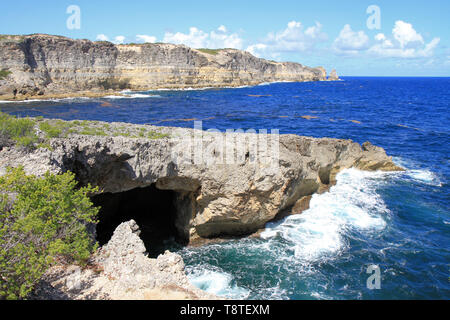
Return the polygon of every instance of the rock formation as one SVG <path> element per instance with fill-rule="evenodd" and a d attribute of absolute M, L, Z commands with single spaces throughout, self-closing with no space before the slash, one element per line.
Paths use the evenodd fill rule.
<path fill-rule="evenodd" d="M 135 221 L 131 220 L 118 226 L 108 244 L 103 247 L 93 256 L 87 268 L 81 268 L 77 266 L 65 266 L 61 265 L 53 267 L 47 272 L 33 293 L 31 299 L 50 300 L 110 300 L 196 300 L 219 299 L 215 296 L 207 293 L 191 285 L 184 271 L 184 262 L 178 254 L 167 252 L 156 259 L 147 258 L 145 246 L 139 236 L 140 230 Z"/>
<path fill-rule="evenodd" d="M 235 49 L 197 50 L 182 45 L 164 44 L 139 44 L 117 45 L 107 42 L 94 42 L 87 40 L 75 40 L 60 36 L 36 34 L 25 36 L 0 36 L 0 69 L 10 73 L 0 78 L 0 99 L 22 99 L 30 97 L 97 96 L 109 91 L 128 89 L 135 90 L 145 90 L 161 88 L 188 88 L 254 85 L 265 82 L 284 81 L 319 81 L 326 80 L 326 71 L 322 68 L 310 68 L 297 63 L 267 61 L 255 57 L 249 53 Z"/>
<path fill-rule="evenodd" d="M 340 80 L 335 69 L 333 69 L 330 73 L 328 79 L 330 81 L 335 81 Z"/>
<path fill-rule="evenodd" d="M 360 145 L 349 140 L 303 137 L 295 135 L 267 135 L 269 148 L 254 148 L 254 144 L 261 141 L 262 135 L 250 133 L 217 133 L 181 128 L 155 127 L 116 123 L 109 126 L 127 126 L 130 132 L 151 129 L 160 133 L 158 139 L 122 137 L 89 136 L 71 133 L 65 138 L 54 138 L 49 141 L 50 149 L 25 150 L 15 146 L 4 146 L 0 152 L 0 174 L 9 166 L 22 165 L 28 173 L 41 175 L 48 171 L 57 173 L 69 170 L 75 173 L 81 184 L 90 183 L 99 187 L 101 192 L 113 195 L 140 188 L 154 187 L 160 190 L 170 191 L 175 210 L 173 221 L 178 237 L 184 243 L 200 238 L 243 235 L 257 231 L 270 221 L 286 211 L 305 207 L 304 198 L 324 190 L 335 182 L 337 173 L 343 169 L 353 167 L 365 170 L 378 170 L 393 171 L 402 169 L 396 166 L 382 148 L 367 143 Z M 151 212 L 155 215 L 162 215 L 168 212 Z M 94 124 L 100 127 L 105 125 L 99 122 Z"/>

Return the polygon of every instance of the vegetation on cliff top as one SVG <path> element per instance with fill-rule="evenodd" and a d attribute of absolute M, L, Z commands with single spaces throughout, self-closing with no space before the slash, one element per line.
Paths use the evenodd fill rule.
<path fill-rule="evenodd" d="M 143 127 L 139 128 L 113 125 L 94 121 L 76 121 L 48 120 L 41 117 L 35 118 L 19 118 L 0 112 L 0 143 L 6 146 L 8 141 L 12 141 L 18 145 L 31 149 L 36 148 L 44 148 L 51 149 L 49 143 L 49 139 L 56 138 L 66 138 L 70 135 L 109 136 L 122 136 L 131 138 L 158 139 L 169 137 L 169 135 Z"/>
<path fill-rule="evenodd" d="M 23 168 L 8 169 L 8 173 L 0 178 L 0 299 L 22 299 L 27 297 L 47 269 L 58 260 L 62 260 L 66 262 L 84 264 L 98 246 L 88 231 L 89 225 L 94 224 L 99 209 L 94 207 L 88 195 L 97 190 L 89 186 L 78 189 L 74 174 L 69 172 L 61 175 L 55 175 L 48 173 L 42 178 L 25 175 Z"/>
<path fill-rule="evenodd" d="M 222 50 L 225 50 L 223 49 L 213 49 L 203 48 L 199 48 L 201 49 L 196 49 L 199 51 L 207 54 L 216 55 Z"/>
<path fill-rule="evenodd" d="M 17 118 L 4 113 L 0 113 L 0 138 L 7 140 L 12 140 L 19 145 L 27 147 L 32 145 L 38 141 L 38 138 L 34 130 L 35 123 L 35 119 L 25 118 Z"/>

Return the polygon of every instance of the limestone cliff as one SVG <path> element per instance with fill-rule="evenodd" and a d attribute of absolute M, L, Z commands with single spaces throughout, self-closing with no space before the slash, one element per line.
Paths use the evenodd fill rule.
<path fill-rule="evenodd" d="M 328 80 L 333 81 L 335 81 L 340 80 L 335 69 L 333 69 L 330 73 L 329 78 L 328 76 Z"/>
<path fill-rule="evenodd" d="M 87 40 L 75 40 L 60 36 L 36 34 L 25 36 L 0 36 L 0 70 L 5 70 L 7 74 L 0 78 L 0 99 L 21 99 L 29 97 L 54 97 L 84 95 L 100 95 L 109 90 L 145 90 L 161 88 L 190 88 L 254 85 L 265 82 L 286 81 L 327 81 L 326 72 L 323 68 L 310 68 L 297 63 L 270 61 L 254 57 L 250 53 L 234 49 L 206 50 L 196 50 L 183 45 L 163 44 L 149 44 L 117 45 L 107 42 L 94 42 Z"/>
<path fill-rule="evenodd" d="M 97 122 L 90 124 L 98 129 L 107 126 L 111 129 L 127 127 L 127 136 L 92 136 L 77 134 L 74 127 L 66 138 L 53 138 L 48 143 L 49 147 L 31 150 L 9 145 L 0 146 L 0 175 L 9 166 L 23 166 L 28 173 L 41 175 L 48 171 L 57 173 L 69 170 L 75 173 L 81 185 L 89 183 L 100 187 L 101 192 L 113 195 L 148 187 L 149 197 L 155 189 L 171 191 L 174 213 L 173 222 L 179 239 L 185 244 L 194 239 L 216 237 L 227 235 L 245 235 L 256 231 L 281 214 L 294 208 L 305 207 L 304 202 L 310 195 L 324 190 L 335 182 L 337 173 L 345 168 L 355 167 L 364 170 L 380 170 L 391 171 L 400 170 L 382 148 L 367 143 L 360 145 L 349 140 L 303 137 L 295 135 L 268 135 L 268 148 L 253 148 L 253 143 L 261 141 L 261 135 L 249 133 L 215 133 L 183 128 L 155 127 L 116 123 L 108 124 Z M 144 204 L 143 208 L 155 216 L 168 214 L 167 210 L 154 209 Z M 159 134 L 140 138 L 138 134 L 150 129 Z M 112 211 L 118 206 L 111 205 L 112 215 L 121 213 Z M 186 161 L 180 161 L 183 151 Z M 192 136 L 194 143 L 189 143 Z M 228 161 L 230 154 L 233 161 Z M 129 205 L 125 210 L 131 210 Z"/>
<path fill-rule="evenodd" d="M 219 299 L 219 297 L 203 291 L 193 286 L 186 276 L 184 263 L 181 256 L 167 251 L 154 260 L 147 256 L 144 244 L 139 237 L 140 229 L 134 220 L 120 224 L 116 229 L 109 243 L 101 248 L 91 257 L 87 267 L 83 268 L 73 265 L 58 265 L 49 269 L 38 284 L 30 298 L 38 300 L 204 300 Z"/>

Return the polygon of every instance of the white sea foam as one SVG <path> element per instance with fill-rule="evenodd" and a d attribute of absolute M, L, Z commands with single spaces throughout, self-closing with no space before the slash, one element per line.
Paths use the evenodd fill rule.
<path fill-rule="evenodd" d="M 150 90 L 149 91 L 149 92 L 160 91 L 200 91 L 212 89 L 220 89 L 223 87 L 204 87 L 198 88 L 189 87 L 185 88 L 161 88 Z"/>
<path fill-rule="evenodd" d="M 288 217 L 282 221 L 268 224 L 261 234 L 262 240 L 248 239 L 207 246 L 208 255 L 214 255 L 215 250 L 233 250 L 236 256 L 244 255 L 250 259 L 263 259 L 269 261 L 269 278 L 275 274 L 288 272 L 292 274 L 297 273 L 301 277 L 317 275 L 318 270 L 316 264 L 336 257 L 347 248 L 346 235 L 354 231 L 368 235 L 380 233 L 386 226 L 389 215 L 389 211 L 376 189 L 393 173 L 373 172 L 365 172 L 354 169 L 348 169 L 341 172 L 337 177 L 337 184 L 331 188 L 329 192 L 313 196 L 308 210 L 299 215 Z M 227 298 L 240 299 L 250 295 L 249 290 L 233 285 L 233 275 L 225 272 L 220 268 L 202 264 L 190 266 L 189 277 L 192 283 L 204 290 Z M 252 289 L 256 296 L 263 299 L 286 299 L 292 294 L 283 282 L 274 283 L 269 280 L 263 287 L 256 287 Z M 314 289 L 310 294 L 312 299 L 329 299 L 321 290 Z"/>
<path fill-rule="evenodd" d="M 158 95 L 135 93 L 131 93 L 131 91 L 122 91 L 122 95 L 110 95 L 97 98 L 87 97 L 72 97 L 49 99 L 32 99 L 19 101 L 12 101 L 0 100 L 0 103 L 9 104 L 17 104 L 43 102 L 62 102 L 66 101 L 87 100 L 95 100 L 100 98 L 111 99 L 125 99 L 148 98 L 159 98 L 162 96 Z"/>
<path fill-rule="evenodd" d="M 378 172 L 374 173 L 364 172 L 354 169 L 348 169 L 341 172 L 337 177 L 337 184 L 331 188 L 329 192 L 322 194 L 316 194 L 311 198 L 310 208 L 300 215 L 290 216 L 280 223 L 271 223 L 266 226 L 266 230 L 260 234 L 262 238 L 267 239 L 281 237 L 291 243 L 295 258 L 304 261 L 312 261 L 320 258 L 333 257 L 347 246 L 343 236 L 346 231 L 353 228 L 359 231 L 370 232 L 374 230 L 382 230 L 386 225 L 384 217 L 389 212 L 380 196 L 376 192 L 376 187 L 381 179 L 377 179 L 385 173 Z"/>
<path fill-rule="evenodd" d="M 416 168 L 418 167 L 414 162 L 400 158 L 394 158 L 395 163 L 407 170 L 402 174 L 405 178 L 414 180 L 413 181 L 433 186 L 442 187 L 442 182 L 437 174 L 428 169 L 420 168 Z"/>
<path fill-rule="evenodd" d="M 422 170 L 408 170 L 406 173 L 409 177 L 419 182 L 421 182 L 429 185 L 438 186 L 442 186 L 442 184 L 438 176 L 433 172 L 429 170 L 425 169 L 420 169 Z"/>
<path fill-rule="evenodd" d="M 249 296 L 250 291 L 244 288 L 232 284 L 233 277 L 229 274 L 218 269 L 210 266 L 196 266 L 196 267 L 188 269 L 188 276 L 191 283 L 197 287 L 205 291 L 216 295 L 233 299 L 245 299 Z"/>
<path fill-rule="evenodd" d="M 19 100 L 15 101 L 5 100 L 0 100 L 0 103 L 5 103 L 20 104 L 25 103 L 44 102 L 58 102 L 62 101 L 79 100 L 88 100 L 92 98 L 86 97 L 67 97 L 65 98 L 43 99 L 39 99 Z"/>
<path fill-rule="evenodd" d="M 147 98 L 159 98 L 162 96 L 158 95 L 154 95 L 137 93 L 124 93 L 124 95 L 118 96 L 110 95 L 112 96 L 106 96 L 102 98 L 113 99 L 128 99 Z"/>

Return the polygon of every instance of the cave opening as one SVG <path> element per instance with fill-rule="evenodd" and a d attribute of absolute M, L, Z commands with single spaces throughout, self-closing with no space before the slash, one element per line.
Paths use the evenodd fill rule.
<path fill-rule="evenodd" d="M 101 207 L 98 218 L 99 222 L 96 227 L 97 239 L 100 245 L 106 244 L 111 238 L 118 225 L 132 219 L 136 221 L 141 230 L 140 237 L 143 241 L 150 257 L 156 257 L 161 254 L 166 250 L 187 245 L 189 241 L 188 224 L 190 216 L 187 216 L 188 210 L 180 208 L 180 203 L 183 204 L 184 195 L 175 191 L 169 190 L 160 190 L 153 184 L 147 187 L 134 189 L 129 191 L 117 193 L 104 193 L 92 197 L 92 201 L 95 206 Z"/>

